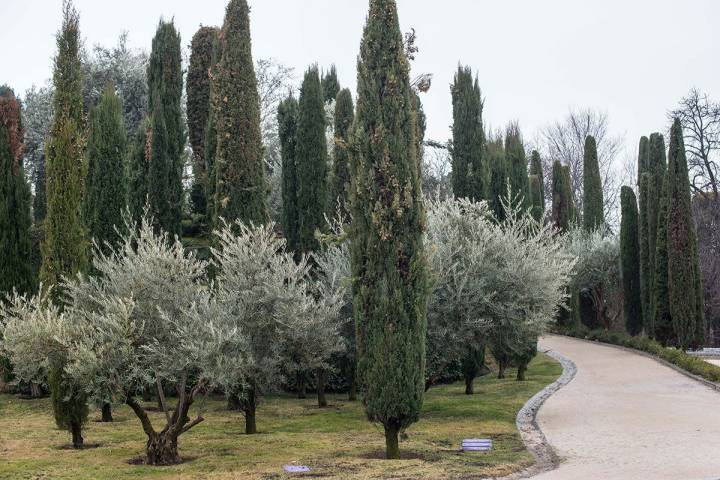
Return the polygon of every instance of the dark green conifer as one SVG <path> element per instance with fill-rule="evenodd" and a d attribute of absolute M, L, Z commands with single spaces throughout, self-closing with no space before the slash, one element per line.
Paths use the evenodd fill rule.
<path fill-rule="evenodd" d="M 295 160 L 298 113 L 298 103 L 294 96 L 290 95 L 287 99 L 283 100 L 278 106 L 278 130 L 281 148 L 282 164 L 282 225 L 283 233 L 287 242 L 287 246 L 290 251 L 297 252 L 299 248 L 299 223 L 297 201 L 297 173 Z"/>
<path fill-rule="evenodd" d="M 642 308 L 644 320 L 644 326 L 646 334 L 653 339 L 654 335 L 654 317 L 652 309 L 652 300 L 653 296 L 652 292 L 654 283 L 653 280 L 655 267 L 654 262 L 650 262 L 648 218 L 648 199 L 651 196 L 650 191 L 652 178 L 648 172 L 643 172 L 639 180 L 639 227 L 640 273 Z"/>
<path fill-rule="evenodd" d="M 585 140 L 583 170 L 583 225 L 586 231 L 593 231 L 601 228 L 604 224 L 604 208 L 602 184 L 599 167 L 596 142 L 594 137 L 588 135 Z"/>
<path fill-rule="evenodd" d="M 666 346 L 675 344 L 675 334 L 670 309 L 668 287 L 668 234 L 668 210 L 669 206 L 668 197 L 668 179 L 665 175 L 659 201 L 655 259 L 655 263 L 653 267 L 651 299 L 651 307 L 652 311 L 651 326 L 654 338 Z"/>
<path fill-rule="evenodd" d="M 569 176 L 566 172 L 566 168 L 558 161 L 553 162 L 552 181 L 552 221 L 556 229 L 562 232 L 567 231 L 573 218 L 573 206 L 571 188 L 569 182 Z"/>
<path fill-rule="evenodd" d="M 530 175 L 536 175 L 538 178 L 541 195 L 541 202 L 542 210 L 544 211 L 546 207 L 545 202 L 545 194 L 544 173 L 540 156 L 539 152 L 537 150 L 533 150 L 531 154 L 530 169 Z"/>
<path fill-rule="evenodd" d="M 526 156 L 519 127 L 516 123 L 512 123 L 508 127 L 505 140 L 505 153 L 507 168 L 508 181 L 510 186 L 513 203 L 517 203 L 516 199 L 520 200 L 520 204 L 524 210 L 530 207 L 530 203 L 528 172 Z"/>
<path fill-rule="evenodd" d="M 541 222 L 544 214 L 543 205 L 543 198 L 542 189 L 539 176 L 534 174 L 529 176 L 529 188 L 531 203 L 531 214 L 537 222 Z"/>
<path fill-rule="evenodd" d="M 637 176 L 638 185 L 641 180 L 642 174 L 649 171 L 648 164 L 649 138 L 643 135 L 640 140 L 639 146 L 638 161 L 638 178 Z"/>
<path fill-rule="evenodd" d="M 350 178 L 348 169 L 349 157 L 349 143 L 352 124 L 354 120 L 354 107 L 351 93 L 349 89 L 342 89 L 337 96 L 334 115 L 334 132 L 335 136 L 332 183 L 330 190 L 330 202 L 329 209 L 332 216 L 336 209 L 339 205 L 342 215 L 347 216 L 348 211 Z"/>
<path fill-rule="evenodd" d="M 620 236 L 621 268 L 623 291 L 625 324 L 628 332 L 634 336 L 639 334 L 643 327 L 643 320 L 641 298 L 639 245 L 638 216 L 636 197 L 631 187 L 623 186 L 621 190 L 621 219 Z"/>
<path fill-rule="evenodd" d="M 217 134 L 217 148 L 214 160 L 215 189 L 215 215 L 229 221 L 240 219 L 244 222 L 259 224 L 267 222 L 266 185 L 264 175 L 263 152 L 260 125 L 260 103 L 251 49 L 249 8 L 246 0 L 231 0 L 228 4 L 224 23 L 220 36 L 220 57 L 217 67 L 217 74 L 213 76 L 213 112 Z"/>
<path fill-rule="evenodd" d="M 473 79 L 473 75 L 470 67 L 458 66 L 451 89 L 453 109 L 453 123 L 452 130 L 453 136 L 451 153 L 452 159 L 452 176 L 453 192 L 456 197 L 480 201 L 486 197 L 484 154 L 485 138 L 482 120 L 483 103 L 477 78 Z"/>
<path fill-rule="evenodd" d="M 323 75 L 321 84 L 323 92 L 324 100 L 327 103 L 331 102 L 335 100 L 340 91 L 340 85 L 338 80 L 337 73 L 335 65 L 332 65 L 329 71 Z"/>
<path fill-rule="evenodd" d="M 507 195 L 507 164 L 505 160 L 505 154 L 502 136 L 498 136 L 497 138 L 488 143 L 487 152 L 488 163 L 490 164 L 490 181 L 488 189 L 488 203 L 490 210 L 494 215 L 498 222 L 503 222 L 506 216 L 503 204 L 503 200 Z"/>
<path fill-rule="evenodd" d="M 399 433 L 418 420 L 422 405 L 425 379 L 425 347 L 428 276 L 423 240 L 425 219 L 416 135 L 418 128 L 409 79 L 409 65 L 405 55 L 395 0 L 371 0 L 358 63 L 358 98 L 350 170 L 353 184 L 351 204 L 353 219 L 350 230 L 352 274 L 354 281 L 354 306 L 358 337 L 358 375 L 367 416 L 372 421 L 383 423 L 385 431 L 387 458 L 399 458 Z"/>
<path fill-rule="evenodd" d="M 137 131 L 135 133 L 127 152 L 127 166 L 126 170 L 127 188 L 127 204 L 131 217 L 136 220 L 141 218 L 147 203 L 148 191 L 151 145 L 152 134 L 150 120 L 146 117 L 140 124 Z"/>
<path fill-rule="evenodd" d="M 323 229 L 325 225 L 324 215 L 327 211 L 327 177 L 328 167 L 327 163 L 326 122 L 322 89 L 317 67 L 313 66 L 306 72 L 300 93 L 296 145 L 297 199 L 300 251 L 305 252 L 314 251 L 319 246 L 315 234 L 316 230 Z"/>

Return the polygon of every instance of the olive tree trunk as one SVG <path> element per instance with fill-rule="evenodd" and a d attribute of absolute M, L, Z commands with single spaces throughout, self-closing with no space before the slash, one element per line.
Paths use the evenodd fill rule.
<path fill-rule="evenodd" d="M 101 421 L 106 423 L 113 422 L 112 412 L 112 408 L 110 403 L 103 403 L 101 410 Z"/>
<path fill-rule="evenodd" d="M 316 376 L 317 376 L 317 389 L 318 405 L 320 408 L 324 408 L 328 406 L 327 400 L 325 394 L 325 389 L 327 378 L 327 372 L 323 369 L 318 369 Z"/>

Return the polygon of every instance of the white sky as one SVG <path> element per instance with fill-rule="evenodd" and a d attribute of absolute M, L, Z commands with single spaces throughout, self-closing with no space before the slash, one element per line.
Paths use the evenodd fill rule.
<path fill-rule="evenodd" d="M 720 1 L 712 0 L 493 0 L 398 0 L 402 30 L 417 29 L 420 52 L 414 65 L 414 73 L 434 73 L 433 88 L 422 98 L 428 118 L 428 137 L 442 141 L 450 137 L 451 105 L 449 86 L 459 61 L 472 66 L 479 74 L 481 88 L 486 99 L 485 122 L 496 128 L 511 120 L 518 120 L 526 138 L 531 140 L 539 128 L 565 115 L 570 107 L 594 107 L 607 111 L 613 132 L 625 135 L 628 152 L 634 153 L 640 135 L 666 129 L 666 113 L 693 85 L 720 99 Z M 355 90 L 356 58 L 368 4 L 367 0 L 250 0 L 254 57 L 273 57 L 296 70 L 298 82 L 305 68 L 316 61 L 322 68 L 336 63 L 341 84 Z M 130 46 L 149 50 L 159 17 L 174 18 L 186 47 L 199 25 L 221 25 L 227 0 L 75 0 L 81 15 L 81 32 L 87 44 L 114 45 L 121 31 L 128 31 Z M 51 60 L 55 50 L 54 35 L 60 24 L 61 0 L 0 0 L 0 46 L 0 83 L 7 83 L 21 94 L 34 83 L 40 84 L 51 75 Z"/>

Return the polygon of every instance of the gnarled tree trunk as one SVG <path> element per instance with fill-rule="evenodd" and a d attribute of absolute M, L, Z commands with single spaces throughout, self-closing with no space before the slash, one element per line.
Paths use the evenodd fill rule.
<path fill-rule="evenodd" d="M 317 374 L 317 388 L 318 406 L 321 408 L 327 407 L 327 400 L 325 394 L 325 390 L 326 380 L 327 375 L 326 371 L 322 369 L 318 369 Z"/>
<path fill-rule="evenodd" d="M 84 440 L 82 436 L 82 426 L 80 422 L 71 421 L 70 424 L 70 428 L 72 436 L 72 443 L 74 449 L 82 449 L 84 445 Z"/>
<path fill-rule="evenodd" d="M 526 377 L 525 375 L 527 368 L 527 364 L 522 364 L 518 365 L 517 377 L 517 381 L 525 381 Z"/>
<path fill-rule="evenodd" d="M 474 378 L 476 377 L 467 375 L 465 377 L 465 394 L 468 395 L 473 395 L 474 393 Z"/>
<path fill-rule="evenodd" d="M 246 393 L 246 397 L 243 401 L 243 410 L 245 418 L 245 434 L 257 434 L 256 421 L 256 393 L 254 388 L 250 387 Z"/>
<path fill-rule="evenodd" d="M 164 431 L 149 436 L 146 445 L 146 464 L 153 465 L 159 466 L 164 465 L 172 465 L 180 463 L 181 461 L 178 451 L 178 447 L 177 436 L 168 433 Z"/>
<path fill-rule="evenodd" d="M 110 403 L 103 403 L 101 410 L 101 421 L 104 422 L 113 422 L 112 412 L 112 408 Z"/>

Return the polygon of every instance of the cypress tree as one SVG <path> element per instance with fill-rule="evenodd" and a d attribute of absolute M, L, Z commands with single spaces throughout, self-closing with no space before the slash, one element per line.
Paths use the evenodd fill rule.
<path fill-rule="evenodd" d="M 266 199 L 266 185 L 264 176 L 263 153 L 260 126 L 260 107 L 258 90 L 251 50 L 249 8 L 246 0 L 231 0 L 227 7 L 224 24 L 220 36 L 220 57 L 217 67 L 217 75 L 213 76 L 213 95 L 217 148 L 214 161 L 215 177 L 215 215 L 230 221 L 240 219 L 245 223 L 263 224 L 268 218 Z"/>
<path fill-rule="evenodd" d="M 218 76 L 218 62 L 221 54 L 219 37 L 215 36 L 213 43 L 211 61 L 211 65 L 209 69 L 210 85 L 209 96 L 209 108 L 207 125 L 205 130 L 204 155 L 204 160 L 207 177 L 205 196 L 207 203 L 206 215 L 211 221 L 216 210 L 215 201 L 216 200 L 215 193 L 216 179 L 215 168 L 215 159 L 217 152 L 216 103 L 213 99 L 215 98 L 215 86 Z"/>
<path fill-rule="evenodd" d="M 652 312 L 651 325 L 654 336 L 661 344 L 667 346 L 675 343 L 675 336 L 669 304 L 668 265 L 668 210 L 669 206 L 668 197 L 668 179 L 665 175 L 659 200 L 655 260 L 652 277 L 651 306 Z"/>
<path fill-rule="evenodd" d="M 63 24 L 57 35 L 58 52 L 55 61 L 53 78 L 54 90 L 54 117 L 49 139 L 46 148 L 46 175 L 47 215 L 44 222 L 45 235 L 42 247 L 42 261 L 39 275 L 45 289 L 55 285 L 54 301 L 61 296 L 58 287 L 62 276 L 73 276 L 87 269 L 87 239 L 82 217 L 83 180 L 85 172 L 83 165 L 83 120 L 82 73 L 80 55 L 79 15 L 70 2 L 64 2 L 63 7 Z M 48 377 L 54 413 L 58 427 L 69 430 L 72 434 L 74 448 L 83 447 L 82 428 L 87 419 L 87 407 L 84 395 L 63 381 L 64 360 L 56 355 L 52 360 Z"/>
<path fill-rule="evenodd" d="M 585 140 L 583 170 L 583 225 L 586 231 L 593 231 L 602 227 L 604 223 L 603 196 L 602 186 L 597 153 L 597 148 L 595 138 L 591 136 L 587 136 Z"/>
<path fill-rule="evenodd" d="M 566 168 L 558 161 L 553 162 L 552 181 L 552 221 L 556 229 L 561 232 L 565 232 L 569 229 L 573 214 L 572 196 L 569 180 L 569 176 L 566 172 Z"/>
<path fill-rule="evenodd" d="M 544 177 L 544 173 L 540 156 L 539 151 L 533 150 L 531 154 L 530 169 L 530 175 L 536 175 L 538 179 L 539 185 L 539 189 L 541 193 L 541 197 L 540 197 L 542 209 L 543 213 L 546 207 L 545 202 L 545 192 Z"/>
<path fill-rule="evenodd" d="M 297 252 L 299 247 L 299 222 L 297 204 L 297 175 L 295 159 L 298 112 L 298 101 L 291 95 L 283 101 L 278 106 L 278 130 L 281 147 L 282 165 L 282 201 L 283 205 L 282 216 L 282 224 L 283 232 L 287 242 L 287 246 L 290 251 Z"/>
<path fill-rule="evenodd" d="M 126 145 L 126 133 L 123 120 L 121 104 L 112 85 L 108 84 L 105 88 L 96 107 L 90 112 L 88 140 L 86 154 L 88 169 L 86 184 L 85 211 L 85 219 L 89 236 L 104 248 L 106 243 L 113 244 L 118 239 L 117 230 L 123 226 L 123 213 L 126 203 L 126 187 L 124 165 Z"/>
<path fill-rule="evenodd" d="M 641 298 L 638 217 L 638 213 L 635 192 L 629 187 L 623 186 L 621 190 L 621 216 L 620 239 L 622 283 L 624 296 L 624 311 L 626 330 L 633 336 L 638 335 L 643 329 L 643 320 Z"/>
<path fill-rule="evenodd" d="M 488 144 L 487 152 L 488 162 L 490 165 L 490 181 L 488 189 L 488 204 L 495 217 L 498 222 L 503 222 L 506 216 L 502 201 L 507 195 L 507 168 L 502 137 L 499 137 Z"/>
<path fill-rule="evenodd" d="M 31 198 L 30 190 L 24 174 L 23 157 L 23 148 L 24 132 L 21 124 L 20 105 L 12 90 L 5 86 L 0 86 L 0 295 L 10 294 L 14 288 L 20 294 L 34 292 L 36 285 L 32 264 L 32 243 L 30 234 L 31 224 L 30 204 Z"/>
<path fill-rule="evenodd" d="M 186 138 L 183 123 L 181 105 L 183 80 L 182 75 L 180 36 L 172 22 L 165 22 L 161 20 L 152 42 L 152 49 L 147 70 L 149 97 L 149 113 L 152 132 L 150 137 L 149 172 L 147 189 L 150 207 L 157 226 L 173 235 L 180 235 L 183 198 L 182 178 L 184 165 L 183 156 Z"/>
<path fill-rule="evenodd" d="M 128 149 L 128 153 L 126 173 L 127 185 L 127 198 L 126 202 L 132 218 L 137 220 L 143 215 L 146 205 L 148 197 L 148 183 L 149 173 L 152 132 L 149 118 L 146 118 L 139 124 L 138 129 L 133 138 Z"/>
<path fill-rule="evenodd" d="M 698 334 L 699 326 L 704 320 L 701 314 L 702 310 L 698 305 L 697 289 L 699 284 L 699 267 L 697 263 L 697 241 L 691 205 L 690 186 L 681 122 L 676 118 L 672 126 L 668 162 L 668 215 L 667 244 L 668 266 L 668 287 L 670 311 L 673 327 L 680 348 L 686 349 L 698 341 L 704 341 Z"/>
<path fill-rule="evenodd" d="M 638 171 L 637 176 L 638 185 L 642 178 L 642 174 L 649 171 L 648 164 L 649 140 L 647 136 L 642 136 L 640 140 L 639 146 L 638 161 Z"/>
<path fill-rule="evenodd" d="M 349 89 L 342 89 L 337 96 L 334 115 L 334 130 L 335 138 L 332 183 L 330 189 L 330 202 L 329 209 L 332 216 L 338 204 L 344 216 L 348 213 L 347 207 L 349 202 L 349 190 L 350 178 L 348 169 L 349 155 L 348 145 L 350 140 L 351 127 L 354 120 L 354 107 L 351 93 Z"/>
<path fill-rule="evenodd" d="M 506 159 L 508 180 L 513 198 L 515 204 L 515 198 L 519 199 L 523 210 L 530 207 L 529 185 L 527 163 L 523 143 L 518 125 L 513 123 L 509 125 L 506 133 L 505 144 L 505 155 Z"/>
<path fill-rule="evenodd" d="M 529 188 L 531 203 L 531 214 L 537 222 L 541 222 L 544 214 L 543 205 L 543 196 L 539 176 L 534 174 L 529 176 Z"/>
<path fill-rule="evenodd" d="M 329 103 L 335 100 L 340 91 L 340 85 L 338 80 L 337 73 L 335 65 L 332 65 L 329 71 L 323 75 L 321 84 L 325 103 Z"/>
<path fill-rule="evenodd" d="M 486 194 L 483 154 L 485 141 L 482 120 L 482 100 L 477 78 L 473 79 L 471 68 L 459 66 L 454 78 L 454 82 L 451 87 L 453 109 L 452 144 L 452 176 L 453 192 L 456 198 L 467 198 L 478 201 L 484 199 Z"/>
<path fill-rule="evenodd" d="M 644 172 L 639 179 L 639 229 L 640 267 L 641 294 L 645 333 L 653 339 L 655 334 L 654 317 L 652 309 L 653 293 L 652 293 L 654 282 L 653 282 L 655 266 L 653 261 L 650 260 L 650 244 L 648 224 L 648 198 L 650 197 L 651 181 L 650 173 Z"/>
<path fill-rule="evenodd" d="M 299 239 L 300 251 L 305 252 L 313 251 L 319 246 L 315 235 L 316 230 L 324 228 L 325 222 L 324 215 L 327 211 L 327 146 L 325 132 L 326 127 L 323 94 L 317 67 L 313 66 L 306 72 L 300 93 L 296 145 L 297 199 L 299 226 Z"/>
<path fill-rule="evenodd" d="M 209 115 L 210 99 L 210 78 L 209 73 L 213 56 L 213 46 L 217 40 L 218 28 L 201 26 L 192 38 L 190 46 L 191 50 L 187 78 L 187 117 L 189 141 L 193 151 L 193 162 L 192 162 L 194 181 L 190 195 L 195 212 L 205 214 L 207 210 L 207 190 L 208 174 L 205 159 L 205 142 Z"/>
<path fill-rule="evenodd" d="M 350 171 L 353 183 L 351 204 L 353 219 L 350 231 L 352 268 L 354 283 L 354 308 L 358 337 L 358 375 L 363 393 L 363 401 L 368 419 L 384 424 L 387 458 L 399 458 L 398 433 L 418 420 L 423 398 L 425 375 L 426 308 L 428 292 L 428 275 L 423 242 L 425 218 L 417 149 L 417 123 L 409 77 L 409 66 L 405 55 L 395 0 L 371 0 L 358 63 L 358 97 Z"/>

